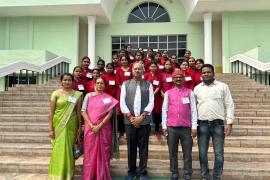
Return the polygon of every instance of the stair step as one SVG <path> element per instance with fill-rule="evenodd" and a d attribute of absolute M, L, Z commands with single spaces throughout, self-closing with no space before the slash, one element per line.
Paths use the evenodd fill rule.
<path fill-rule="evenodd" d="M 47 174 L 49 161 L 49 157 L 19 157 L 5 156 L 1 156 L 0 163 L 0 171 L 6 173 L 30 173 Z M 269 172 L 270 168 L 270 162 L 252 162 L 247 163 L 243 162 L 225 162 L 224 165 L 223 179 L 246 179 L 249 177 L 259 177 L 270 178 Z M 162 160 L 148 159 L 148 175 L 151 177 L 170 177 L 169 164 L 169 160 Z M 114 176 L 125 176 L 127 173 L 127 159 L 112 159 L 111 162 L 111 174 Z M 193 178 L 200 178 L 200 169 L 198 161 L 193 161 Z M 75 174 L 80 175 L 82 172 L 82 157 L 76 161 Z M 179 164 L 180 173 L 182 176 L 182 162 L 180 159 Z M 210 170 L 214 166 L 212 161 L 209 162 Z"/>
<path fill-rule="evenodd" d="M 270 125 L 270 117 L 253 117 L 237 116 L 239 117 L 235 117 L 234 124 L 245 125 L 263 125 L 265 126 Z"/>
<path fill-rule="evenodd" d="M 17 143 L 0 143 L 0 154 L 7 156 L 27 156 L 38 157 L 36 156 L 43 157 L 49 157 L 51 153 L 52 148 L 52 144 Z M 270 148 L 252 148 L 230 147 L 231 148 L 226 147 L 224 150 L 224 155 L 225 161 L 234 162 L 248 162 L 252 161 L 261 162 L 270 162 Z M 169 157 L 167 145 L 149 145 L 149 159 L 169 159 Z M 120 158 L 127 158 L 127 147 L 124 143 L 124 145 L 120 145 Z M 198 150 L 198 146 L 193 146 L 193 160 L 195 161 L 199 159 Z M 213 148 L 209 148 L 209 153 L 208 157 L 210 161 L 214 160 Z M 182 150 L 179 144 L 179 151 L 178 155 L 179 159 L 182 159 Z"/>
<path fill-rule="evenodd" d="M 50 142 L 47 132 L 0 132 L 0 138 L 1 142 L 6 143 L 40 143 L 49 144 Z M 225 146 L 228 147 L 234 147 L 261 148 L 270 148 L 270 136 L 227 136 L 225 142 Z M 157 140 L 155 136 L 150 136 L 149 143 L 149 144 L 154 145 L 166 145 L 167 143 L 166 139 L 163 136 L 160 141 Z M 197 145 L 197 141 L 195 138 L 194 143 L 195 147 Z"/>
<path fill-rule="evenodd" d="M 15 122 L 5 122 L 0 124 L 0 131 L 5 132 L 3 131 L 10 132 L 24 131 L 29 132 L 47 132 L 48 130 L 48 123 L 35 123 Z"/>
<path fill-rule="evenodd" d="M 3 122 L 11 122 L 9 123 L 16 122 L 30 122 L 28 123 L 35 122 L 41 122 L 43 123 L 48 122 L 48 114 L 42 114 L 44 115 L 36 114 L 0 114 L 0 120 L 1 124 Z"/>

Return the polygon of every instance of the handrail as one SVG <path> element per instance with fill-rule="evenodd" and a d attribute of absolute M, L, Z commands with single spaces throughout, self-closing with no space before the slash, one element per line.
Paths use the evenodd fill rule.
<path fill-rule="evenodd" d="M 256 60 L 255 59 L 245 55 L 241 54 L 239 54 L 232 56 L 230 59 L 230 63 L 232 63 L 238 61 L 239 61 L 252 67 L 258 70 L 263 71 L 270 71 L 270 62 L 266 63 Z"/>
<path fill-rule="evenodd" d="M 67 63 L 71 63 L 71 60 L 67 58 L 60 56 L 59 56 L 40 65 L 36 65 L 25 61 L 18 61 L 7 65 L 1 66 L 0 67 L 0 77 L 3 77 L 8 75 L 12 73 L 17 71 L 24 70 L 32 71 L 41 73 L 63 62 Z"/>
<path fill-rule="evenodd" d="M 254 79 L 257 82 L 262 83 L 260 84 L 270 85 L 270 62 L 266 63 L 259 61 L 258 60 L 243 54 L 239 54 L 235 55 L 230 58 L 231 68 L 231 72 L 234 73 L 238 73 L 243 74 L 250 78 L 250 79 Z"/>

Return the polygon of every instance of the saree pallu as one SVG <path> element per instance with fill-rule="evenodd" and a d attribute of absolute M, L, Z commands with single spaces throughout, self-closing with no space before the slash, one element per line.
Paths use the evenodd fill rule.
<path fill-rule="evenodd" d="M 81 92 L 76 91 L 69 96 L 76 98 L 76 102 L 72 103 L 68 102 L 68 97 L 62 97 L 59 95 L 59 91 L 55 91 L 52 96 L 51 100 L 54 100 L 56 103 L 55 113 L 53 119 L 53 126 L 55 134 L 55 138 L 52 142 L 53 148 L 50 161 L 49 170 L 49 180 L 68 180 L 72 179 L 74 171 L 75 162 L 73 154 L 73 146 L 76 140 L 77 133 L 78 127 L 78 118 L 76 113 L 74 109 L 79 99 L 82 94 Z"/>
<path fill-rule="evenodd" d="M 103 126 L 98 133 L 94 133 L 88 125 L 87 123 L 85 124 L 84 145 L 84 150 L 83 173 L 83 180 L 111 180 L 110 169 L 110 160 L 112 148 L 112 125 L 109 121 L 107 124 Z M 118 101 L 113 98 L 105 93 L 94 96 L 90 96 L 87 107 L 87 113 L 91 121 L 95 125 L 97 125 L 102 122 L 102 121 L 118 102 Z"/>

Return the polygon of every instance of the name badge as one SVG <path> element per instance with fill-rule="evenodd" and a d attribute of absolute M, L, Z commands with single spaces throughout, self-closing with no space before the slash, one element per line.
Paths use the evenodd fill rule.
<path fill-rule="evenodd" d="M 183 97 L 182 99 L 182 103 L 185 104 L 189 104 L 190 103 L 189 98 L 190 97 Z"/>
<path fill-rule="evenodd" d="M 112 102 L 110 98 L 105 98 L 104 100 L 103 98 L 103 103 L 106 104 L 111 103 Z"/>
<path fill-rule="evenodd" d="M 115 85 L 115 81 L 113 80 L 109 80 L 109 85 Z"/>
<path fill-rule="evenodd" d="M 172 77 L 167 77 L 166 80 L 166 82 L 172 82 Z"/>
<path fill-rule="evenodd" d="M 157 85 L 159 85 L 159 81 L 155 80 L 153 81 L 153 85 L 159 86 Z"/>
<path fill-rule="evenodd" d="M 87 75 L 85 75 L 89 78 L 92 78 L 92 73 L 87 73 Z"/>
<path fill-rule="evenodd" d="M 84 86 L 80 84 L 78 86 L 78 90 L 85 90 Z"/>
<path fill-rule="evenodd" d="M 130 76 L 130 72 L 126 72 L 125 71 L 124 76 Z"/>
<path fill-rule="evenodd" d="M 76 98 L 71 96 L 68 97 L 68 102 L 73 103 L 75 104 L 76 102 Z"/>
<path fill-rule="evenodd" d="M 159 65 L 159 69 L 164 69 L 164 66 L 163 65 Z"/>
<path fill-rule="evenodd" d="M 144 75 L 142 75 L 142 79 L 144 79 Z"/>
<path fill-rule="evenodd" d="M 192 79 L 190 76 L 189 77 L 185 77 L 186 82 L 187 81 L 191 81 Z"/>

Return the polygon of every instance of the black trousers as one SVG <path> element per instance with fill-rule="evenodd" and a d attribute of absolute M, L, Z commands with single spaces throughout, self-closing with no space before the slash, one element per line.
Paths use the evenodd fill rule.
<path fill-rule="evenodd" d="M 123 115 L 117 115 L 118 129 L 119 133 L 124 134 L 125 130 L 124 117 Z"/>
<path fill-rule="evenodd" d="M 193 171 L 192 170 L 192 149 L 193 141 L 191 135 L 191 128 L 187 127 L 168 127 L 168 145 L 170 160 L 170 169 L 172 173 L 172 176 L 177 177 L 179 177 L 178 170 L 178 150 L 179 140 L 180 140 L 182 148 L 183 155 L 184 171 L 184 179 L 186 180 L 190 180 L 192 176 Z"/>
<path fill-rule="evenodd" d="M 126 125 L 125 127 L 127 138 L 128 158 L 128 165 L 129 171 L 128 169 L 128 174 L 132 176 L 136 176 L 137 172 L 136 171 L 137 148 L 138 146 L 139 150 L 139 156 L 140 160 L 139 167 L 139 171 L 140 175 L 147 175 L 147 169 L 148 151 L 149 137 L 150 135 L 151 127 L 148 123 L 147 125 L 141 125 L 141 127 L 140 128 L 136 128 L 132 125 Z"/>
<path fill-rule="evenodd" d="M 161 114 L 159 113 L 154 113 L 152 114 L 153 118 L 153 121 L 155 125 L 155 132 L 158 132 L 159 131 L 159 127 L 161 123 Z"/>

